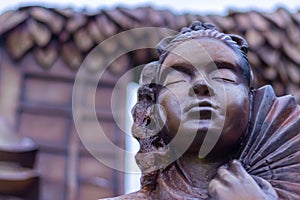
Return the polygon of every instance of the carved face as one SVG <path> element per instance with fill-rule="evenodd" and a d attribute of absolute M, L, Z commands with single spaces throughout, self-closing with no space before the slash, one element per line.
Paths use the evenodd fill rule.
<path fill-rule="evenodd" d="M 159 75 L 159 81 L 164 86 L 159 95 L 158 102 L 162 107 L 161 117 L 165 123 L 164 137 L 169 143 L 179 132 L 181 136 L 178 141 L 183 141 L 190 136 L 193 137 L 193 141 L 187 152 L 198 153 L 201 146 L 205 138 L 209 133 L 211 137 L 208 140 L 208 145 L 213 144 L 213 148 L 210 154 L 222 154 L 229 151 L 238 143 L 239 139 L 246 130 L 249 116 L 249 87 L 243 74 L 243 70 L 241 66 L 241 57 L 231 48 L 221 41 L 213 38 L 201 38 L 199 39 L 189 40 L 176 45 L 168 54 L 162 64 Z M 216 140 L 216 143 L 210 140 Z"/>

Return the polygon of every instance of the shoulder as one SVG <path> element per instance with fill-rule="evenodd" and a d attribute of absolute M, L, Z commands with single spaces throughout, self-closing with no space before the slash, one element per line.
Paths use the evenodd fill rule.
<path fill-rule="evenodd" d="M 150 200 L 150 196 L 147 195 L 140 190 L 141 191 L 134 192 L 132 193 L 119 196 L 110 198 L 98 199 L 101 200 L 136 200 L 134 199 L 139 200 Z"/>

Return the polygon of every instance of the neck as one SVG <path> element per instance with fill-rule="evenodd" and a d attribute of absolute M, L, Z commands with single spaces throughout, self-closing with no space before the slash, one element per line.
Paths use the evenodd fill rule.
<path fill-rule="evenodd" d="M 184 177 L 192 186 L 202 188 L 207 188 L 207 187 L 209 183 L 214 177 L 215 176 L 218 169 L 221 165 L 228 162 L 228 159 L 218 160 L 212 161 L 203 159 L 199 159 L 198 156 L 194 155 L 183 155 L 177 162 L 180 169 Z"/>

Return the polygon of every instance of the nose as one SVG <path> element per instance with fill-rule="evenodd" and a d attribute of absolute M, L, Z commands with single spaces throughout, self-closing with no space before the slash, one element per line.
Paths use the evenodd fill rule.
<path fill-rule="evenodd" d="M 213 95 L 213 91 L 212 88 L 206 80 L 202 79 L 199 79 L 195 81 L 192 85 L 189 91 L 190 96 L 197 95 L 197 96 L 208 97 Z"/>

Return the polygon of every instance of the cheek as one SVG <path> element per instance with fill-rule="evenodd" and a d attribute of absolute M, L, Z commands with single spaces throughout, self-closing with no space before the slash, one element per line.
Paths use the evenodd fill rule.
<path fill-rule="evenodd" d="M 231 99 L 229 99 L 230 104 L 229 105 L 229 112 L 240 113 L 242 114 L 243 113 L 248 111 L 249 105 L 249 99 L 247 94 L 245 94 L 239 93 L 241 94 L 236 94 L 232 95 Z"/>
<path fill-rule="evenodd" d="M 174 117 L 177 118 L 181 115 L 180 108 L 180 102 L 176 99 L 174 95 L 173 95 L 169 92 L 165 92 L 159 96 L 158 102 L 163 110 L 164 117 L 168 119 L 170 119 Z"/>
<path fill-rule="evenodd" d="M 167 129 L 169 133 L 167 134 L 171 134 L 171 138 L 172 136 L 173 138 L 172 133 L 176 133 L 181 121 L 181 105 L 180 101 L 176 98 L 175 99 L 175 95 L 167 91 L 159 95 L 158 102 L 162 111 L 160 112 L 160 116 L 163 120 L 165 123 L 164 125 Z"/>
<path fill-rule="evenodd" d="M 248 122 L 249 114 L 249 103 L 248 99 L 240 99 L 240 101 L 238 102 L 234 102 L 234 104 L 230 105 L 228 109 L 227 110 L 226 117 L 227 115 L 231 123 L 236 124 L 239 126 L 242 126 Z"/>
<path fill-rule="evenodd" d="M 237 92 L 227 99 L 228 103 L 226 111 L 226 119 L 225 123 L 229 126 L 231 130 L 228 132 L 233 132 L 234 129 L 234 133 L 231 133 L 238 137 L 243 134 L 247 126 L 249 117 L 249 111 L 250 113 L 249 106 L 249 100 L 248 91 L 238 90 L 238 92 Z"/>

